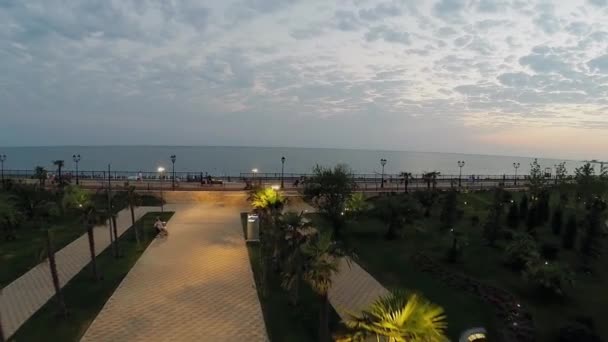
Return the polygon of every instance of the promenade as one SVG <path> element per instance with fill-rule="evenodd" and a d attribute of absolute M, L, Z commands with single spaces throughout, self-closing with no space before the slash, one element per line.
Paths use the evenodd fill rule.
<path fill-rule="evenodd" d="M 247 211 L 247 205 L 242 196 L 232 199 L 225 197 L 212 202 L 168 205 L 175 213 L 169 223 L 170 235 L 166 238 L 157 238 L 146 250 L 125 278 L 88 329 L 82 340 L 86 342 L 136 341 L 220 341 L 233 342 L 248 341 L 255 342 L 268 340 L 260 304 L 258 298 L 240 222 L 240 211 Z"/>

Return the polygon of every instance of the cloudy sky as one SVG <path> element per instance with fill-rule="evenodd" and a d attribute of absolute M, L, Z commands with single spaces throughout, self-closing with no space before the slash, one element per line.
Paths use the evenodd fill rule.
<path fill-rule="evenodd" d="M 0 0 L 0 109 L 2 120 L 0 146 L 86 144 L 236 145 L 334 147 L 480 153 L 608 159 L 608 0 L 555 1 L 497 0 L 382 1 L 352 0 L 224 0 L 220 1 L 116 0 Z"/>

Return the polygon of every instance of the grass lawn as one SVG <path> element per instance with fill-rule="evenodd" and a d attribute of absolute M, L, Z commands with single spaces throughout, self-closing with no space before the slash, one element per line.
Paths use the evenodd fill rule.
<path fill-rule="evenodd" d="M 596 274 L 588 275 L 578 272 L 575 276 L 575 287 L 566 287 L 566 294 L 563 299 L 550 299 L 539 295 L 538 291 L 524 279 L 522 275 L 504 266 L 504 241 L 500 241 L 495 248 L 488 246 L 482 234 L 488 206 L 492 200 L 492 192 L 458 194 L 458 208 L 464 211 L 464 217 L 454 225 L 454 229 L 463 233 L 467 242 L 462 259 L 455 263 L 449 263 L 445 257 L 451 242 L 451 233 L 440 231 L 439 215 L 442 207 L 441 201 L 434 204 L 431 217 L 419 219 L 403 228 L 401 239 L 390 241 L 383 238 L 387 226 L 374 218 L 364 218 L 348 224 L 344 232 L 346 241 L 357 253 L 362 266 L 388 288 L 405 288 L 419 290 L 432 301 L 444 307 L 448 316 L 449 336 L 455 340 L 463 329 L 479 325 L 492 328 L 495 324 L 492 308 L 474 297 L 449 288 L 429 275 L 417 271 L 411 264 L 410 258 L 413 254 L 422 251 L 452 271 L 465 274 L 485 283 L 508 290 L 521 300 L 521 304 L 532 313 L 539 341 L 555 341 L 559 328 L 569 323 L 575 316 L 589 316 L 593 318 L 598 333 L 604 338 L 608 338 L 608 326 L 601 324 L 608 305 L 608 296 L 604 295 L 608 284 L 608 270 L 603 265 L 608 265 L 608 256 L 604 255 L 596 264 Z M 561 247 L 561 237 L 553 235 L 549 223 L 536 228 L 539 248 L 543 243 L 552 243 Z M 581 264 L 577 252 L 560 249 L 557 261 L 568 265 L 574 271 Z M 571 203 L 564 211 L 564 225 L 569 213 L 576 213 L 579 220 L 583 218 L 584 210 Z M 479 216 L 479 225 L 471 224 L 471 216 Z M 518 204 L 522 193 L 512 193 L 513 199 Z M 322 218 L 316 216 L 317 225 L 324 225 Z M 557 201 L 557 196 L 553 195 L 551 209 Z M 525 224 L 521 222 L 518 230 L 525 231 Z M 502 218 L 507 216 L 507 207 Z"/>
<path fill-rule="evenodd" d="M 299 305 L 295 307 L 290 304 L 288 293 L 280 285 L 280 277 L 271 272 L 267 296 L 263 297 L 260 291 L 261 261 L 261 251 L 258 243 L 247 243 L 250 260 L 256 283 L 267 330 L 270 340 L 279 342 L 286 341 L 292 342 L 317 341 L 319 322 L 320 302 L 318 297 L 307 284 L 301 284 Z M 333 309 L 330 309 L 330 331 L 335 331 L 339 325 L 339 318 Z M 246 230 L 247 213 L 241 213 L 244 235 Z"/>
<path fill-rule="evenodd" d="M 8 241 L 0 237 L 0 288 L 4 287 L 22 275 L 45 259 L 46 237 L 45 230 L 40 228 L 52 228 L 53 234 L 54 247 L 58 251 L 79 237 L 86 233 L 85 228 L 78 217 L 63 217 L 52 223 L 36 222 L 26 222 L 17 229 L 17 239 L 13 241 Z M 142 195 L 142 206 L 156 206 L 160 204 L 160 200 L 150 195 Z"/>
<path fill-rule="evenodd" d="M 57 315 L 56 303 L 53 298 L 31 317 L 12 337 L 10 341 L 78 341 L 82 336 L 103 306 L 149 244 L 154 240 L 157 231 L 152 227 L 157 215 L 164 221 L 169 220 L 173 214 L 172 212 L 151 212 L 146 214 L 135 223 L 143 226 L 145 239 L 142 238 L 142 248 L 138 249 L 134 237 L 134 232 L 131 227 L 119 238 L 122 257 L 115 259 L 112 254 L 112 249 L 108 246 L 97 258 L 98 268 L 104 278 L 96 283 L 92 279 L 90 267 L 85 267 L 68 283 L 63 287 L 64 295 L 69 313 L 68 318 L 62 318 Z"/>
<path fill-rule="evenodd" d="M 404 240 L 388 241 L 382 237 L 386 228 L 379 221 L 368 219 L 363 219 L 358 222 L 351 222 L 345 229 L 345 244 L 357 254 L 357 263 L 367 271 L 389 290 L 406 289 L 420 292 L 427 298 L 445 309 L 448 320 L 448 337 L 452 340 L 457 340 L 461 332 L 469 328 L 483 326 L 489 330 L 491 337 L 494 327 L 494 322 L 491 308 L 476 297 L 459 292 L 444 285 L 439 281 L 431 276 L 416 269 L 410 262 L 410 257 L 418 251 L 417 244 L 423 240 L 423 236 L 413 236 L 414 240 L 410 240 L 406 245 Z M 317 227 L 327 227 L 328 223 L 316 213 L 309 215 Z"/>
<path fill-rule="evenodd" d="M 0 288 L 5 286 L 41 262 L 46 256 L 44 252 L 46 245 L 45 230 L 40 229 L 32 224 L 22 226 L 17 232 L 17 239 L 13 241 L 6 241 L 0 237 Z M 52 224 L 53 238 L 56 250 L 59 250 L 77 238 L 86 233 L 85 229 L 78 219 L 65 219 L 61 222 Z"/>

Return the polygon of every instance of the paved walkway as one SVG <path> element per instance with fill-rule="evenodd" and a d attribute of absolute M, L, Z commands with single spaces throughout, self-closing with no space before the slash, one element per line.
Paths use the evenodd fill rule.
<path fill-rule="evenodd" d="M 351 267 L 343 257 L 340 263 L 340 271 L 332 279 L 333 283 L 328 295 L 331 304 L 342 319 L 348 319 L 351 314 L 359 313 L 363 310 L 368 308 L 376 299 L 389 293 L 380 283 L 362 268 L 354 262 L 349 263 Z"/>
<path fill-rule="evenodd" d="M 351 261 L 350 263 L 344 258 L 340 261 L 339 272 L 332 278 L 332 286 L 328 294 L 330 303 L 342 319 L 348 319 L 351 314 L 358 313 L 367 308 L 378 298 L 389 293 L 377 280 L 355 262 Z M 288 210 L 299 212 L 302 211 L 314 212 L 316 210 L 300 198 L 289 199 L 288 206 Z"/>
<path fill-rule="evenodd" d="M 105 305 L 86 333 L 82 341 L 100 342 L 111 341 L 264 341 L 268 340 L 242 231 L 239 212 L 241 208 L 221 202 L 213 204 L 187 204 L 166 206 L 177 212 L 169 223 L 170 237 L 156 239 L 146 250 Z"/>
<path fill-rule="evenodd" d="M 0 291 L 0 317 L 2 317 L 2 325 L 7 338 L 13 335 L 21 325 L 48 301 L 55 293 L 47 259 L 8 285 Z M 56 253 L 56 258 L 60 283 L 62 287 L 90 262 L 90 256 L 87 233 L 80 237 Z M 101 253 L 110 243 L 109 230 L 107 226 L 96 226 L 94 230 L 97 254 Z M 117 219 L 118 231 L 119 236 L 131 226 L 130 210 L 126 209 L 120 212 Z M 135 210 L 136 219 L 140 218 L 145 213 L 150 210 L 157 210 L 157 207 L 140 207 Z"/>

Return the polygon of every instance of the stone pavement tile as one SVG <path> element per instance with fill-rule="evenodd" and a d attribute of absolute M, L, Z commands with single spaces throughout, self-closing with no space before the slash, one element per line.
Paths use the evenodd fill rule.
<path fill-rule="evenodd" d="M 18 328 L 50 299 L 54 294 L 54 290 L 47 260 L 45 260 L 3 288 L 0 295 L 0 314 L 5 335 L 9 337 L 16 332 Z M 90 254 L 87 236 L 85 232 L 82 236 L 72 242 L 56 253 L 56 258 L 61 287 L 64 285 L 90 262 Z M 109 230 L 107 226 L 96 226 L 94 232 L 96 247 L 96 254 L 101 253 L 110 243 Z M 118 232 L 119 236 L 131 226 L 130 210 L 126 209 L 120 212 L 117 219 Z M 135 210 L 136 220 L 149 211 L 157 210 L 157 207 L 140 207 Z"/>
<path fill-rule="evenodd" d="M 387 295 L 389 291 L 383 287 L 380 283 L 356 263 L 351 260 L 350 265 L 344 257 L 340 262 L 339 271 L 332 280 L 333 284 L 329 292 L 329 298 L 330 302 L 340 317 L 343 319 L 349 318 L 349 313 L 358 313 L 367 308 L 377 299 L 381 296 Z"/>
<path fill-rule="evenodd" d="M 242 236 L 239 208 L 219 204 L 192 204 L 188 205 L 174 205 L 176 213 L 168 225 L 169 237 L 156 239 L 146 250 L 128 274 L 91 325 L 82 340 L 99 342 L 116 341 L 268 341 L 267 335 L 244 240 Z"/>

